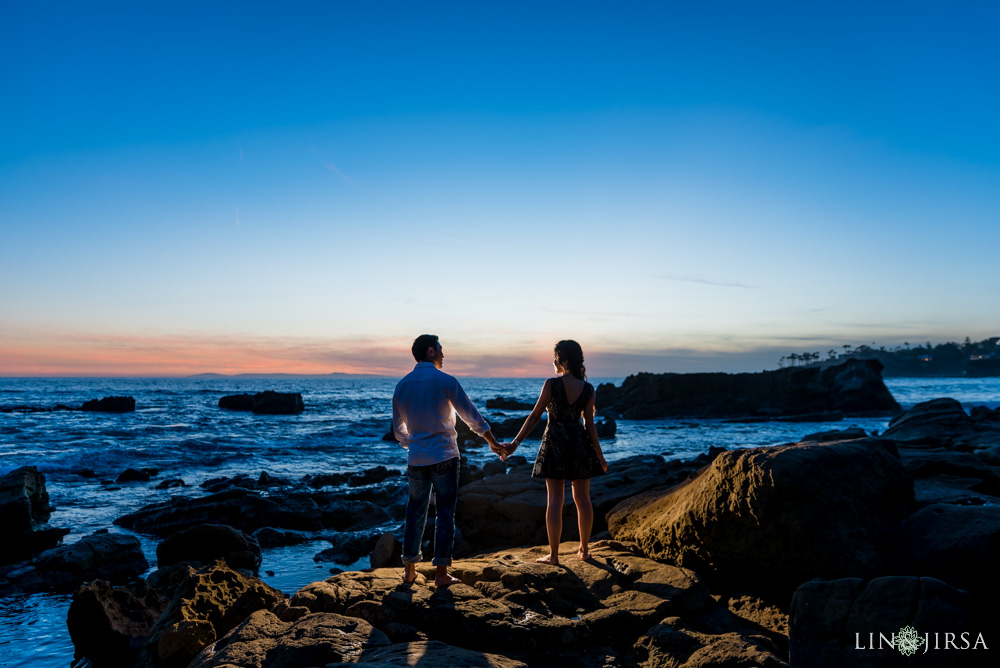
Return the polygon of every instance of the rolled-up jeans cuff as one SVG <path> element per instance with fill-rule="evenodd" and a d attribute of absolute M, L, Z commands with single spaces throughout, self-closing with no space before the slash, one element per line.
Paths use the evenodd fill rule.
<path fill-rule="evenodd" d="M 449 566 L 453 563 L 451 558 L 435 558 L 431 561 L 433 566 Z"/>
<path fill-rule="evenodd" d="M 407 565 L 419 563 L 422 559 L 422 553 L 419 553 L 415 556 L 410 557 L 406 556 L 401 556 L 402 564 Z"/>

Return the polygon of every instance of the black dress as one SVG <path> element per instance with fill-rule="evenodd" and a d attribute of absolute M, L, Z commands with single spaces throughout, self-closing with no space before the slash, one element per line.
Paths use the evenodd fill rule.
<path fill-rule="evenodd" d="M 587 479 L 604 473 L 585 427 L 581 420 L 583 411 L 594 392 L 593 386 L 587 383 L 574 403 L 569 403 L 562 377 L 551 381 L 551 397 L 547 407 L 548 417 L 546 426 L 532 472 L 533 477 L 560 479 Z"/>

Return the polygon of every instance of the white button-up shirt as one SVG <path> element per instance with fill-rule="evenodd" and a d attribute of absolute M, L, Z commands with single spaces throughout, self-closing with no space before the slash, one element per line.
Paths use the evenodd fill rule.
<path fill-rule="evenodd" d="M 457 379 L 439 370 L 430 362 L 419 362 L 414 369 L 397 384 L 393 397 L 393 431 L 400 444 L 408 450 L 408 464 L 412 466 L 424 466 L 438 463 L 460 456 L 457 443 L 456 412 L 478 436 L 490 430 L 489 426 L 463 390 Z"/>

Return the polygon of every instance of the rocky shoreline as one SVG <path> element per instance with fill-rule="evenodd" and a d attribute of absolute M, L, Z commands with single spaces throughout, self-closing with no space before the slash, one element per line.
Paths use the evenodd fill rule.
<path fill-rule="evenodd" d="M 151 505 L 115 520 L 119 526 L 160 538 L 156 572 L 141 580 L 148 566 L 134 536 L 100 532 L 64 547 L 57 544 L 65 530 L 48 526 L 49 510 L 43 475 L 27 466 L 0 481 L 0 518 L 10 546 L 34 543 L 33 550 L 8 552 L 0 569 L 0 592 L 76 591 L 68 621 L 77 653 L 96 666 L 321 666 L 340 663 L 369 664 L 519 666 L 799 666 L 990 665 L 998 636 L 989 622 L 1000 583 L 994 564 L 1000 540 L 1000 410 L 976 409 L 970 415 L 955 401 L 939 398 L 900 413 L 879 438 L 854 430 L 813 434 L 784 446 L 713 451 L 687 463 L 647 455 L 619 461 L 592 485 L 596 521 L 591 563 L 575 560 L 574 506 L 565 504 L 563 563 L 557 567 L 535 563 L 544 541 L 545 483 L 530 477 L 530 465 L 522 456 L 480 467 L 463 465 L 454 571 L 463 583 L 440 591 L 430 582 L 428 565 L 413 586 L 402 585 L 397 534 L 377 527 L 402 521 L 404 479 L 384 468 L 290 480 L 264 474 L 206 481 L 200 496 Z M 288 597 L 257 579 L 261 550 L 317 538 L 327 538 L 336 554 L 369 558 L 373 569 L 337 573 Z M 904 664 L 898 650 L 858 649 L 858 641 L 904 629 L 969 640 L 969 649 L 935 649 Z"/>

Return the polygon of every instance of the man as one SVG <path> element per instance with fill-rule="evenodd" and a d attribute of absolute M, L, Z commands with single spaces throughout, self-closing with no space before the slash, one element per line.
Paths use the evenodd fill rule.
<path fill-rule="evenodd" d="M 422 560 L 421 543 L 427 516 L 430 490 L 434 489 L 436 500 L 435 544 L 433 564 L 436 568 L 435 583 L 438 587 L 448 586 L 459 581 L 448 573 L 454 540 L 454 516 L 458 487 L 460 454 L 457 443 L 456 412 L 470 428 L 488 442 L 492 451 L 502 456 L 506 454 L 491 432 L 490 427 L 469 399 L 456 378 L 442 372 L 444 353 L 437 336 L 424 334 L 417 338 L 410 349 L 417 363 L 414 369 L 397 384 L 393 398 L 393 431 L 400 444 L 408 450 L 407 476 L 409 484 L 409 499 L 407 505 L 402 557 L 405 583 L 412 583 L 416 577 L 416 564 Z"/>

